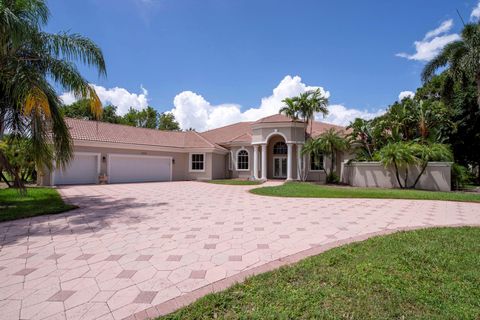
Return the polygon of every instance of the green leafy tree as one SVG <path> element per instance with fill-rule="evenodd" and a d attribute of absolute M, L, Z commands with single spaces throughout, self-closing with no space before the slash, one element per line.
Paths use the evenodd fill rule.
<path fill-rule="evenodd" d="M 177 131 L 181 130 L 179 123 L 176 121 L 175 116 L 171 113 L 164 112 L 159 115 L 158 128 L 160 130 L 164 130 Z"/>
<path fill-rule="evenodd" d="M 23 138 L 21 139 L 17 139 L 10 141 L 7 139 L 3 141 L 0 141 L 0 149 L 5 155 L 10 164 L 15 172 L 15 176 L 18 176 L 23 183 L 28 181 L 32 181 L 36 179 L 36 172 L 34 159 L 30 151 L 31 147 L 31 140 Z M 2 173 L 2 177 L 6 183 L 11 187 L 10 183 Z"/>
<path fill-rule="evenodd" d="M 79 99 L 88 99 L 93 114 L 99 117 L 101 113 L 101 103 L 94 90 L 76 68 L 75 63 L 80 62 L 98 70 L 100 75 L 106 75 L 105 61 L 101 49 L 89 39 L 80 35 L 65 32 L 54 34 L 46 33 L 41 29 L 48 23 L 49 11 L 45 0 L 1 0 L 0 6 L 0 137 L 6 131 L 11 133 L 11 139 L 26 137 L 31 139 L 31 154 L 39 167 L 51 167 L 54 155 L 58 165 L 65 166 L 72 157 L 72 144 L 69 132 L 60 110 L 62 103 L 55 90 L 55 86 L 72 93 Z M 0 153 L 0 166 L 10 171 L 11 166 L 1 150 Z"/>
<path fill-rule="evenodd" d="M 96 119 L 91 110 L 90 103 L 90 101 L 85 99 L 81 99 L 69 105 L 65 105 L 61 107 L 62 112 L 65 117 L 81 119 L 90 120 L 94 120 Z"/>
<path fill-rule="evenodd" d="M 138 110 L 131 107 L 127 113 L 123 116 L 121 122 L 124 124 L 136 127 L 156 129 L 158 120 L 158 114 L 156 110 L 149 106 L 141 110 Z"/>
<path fill-rule="evenodd" d="M 103 112 L 102 114 L 101 121 L 105 122 L 112 123 L 116 124 L 121 123 L 121 118 L 118 114 L 117 116 L 117 107 L 113 105 L 107 105 L 107 106 L 103 108 Z"/>

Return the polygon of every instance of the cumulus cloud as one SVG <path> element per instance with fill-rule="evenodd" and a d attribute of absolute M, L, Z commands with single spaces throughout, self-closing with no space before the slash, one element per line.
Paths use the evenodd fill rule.
<path fill-rule="evenodd" d="M 104 106 L 110 104 L 117 106 L 117 110 L 118 114 L 122 115 L 128 112 L 130 107 L 139 110 L 143 109 L 148 106 L 148 91 L 141 85 L 141 93 L 132 93 L 127 90 L 123 88 L 116 87 L 112 88 L 107 88 L 93 84 L 92 85 Z M 77 100 L 74 95 L 70 92 L 66 92 L 59 96 L 65 104 L 71 104 Z"/>
<path fill-rule="evenodd" d="M 477 3 L 476 7 L 473 9 L 471 13 L 470 18 L 472 21 L 477 20 L 480 18 L 480 0 L 479 3 Z"/>
<path fill-rule="evenodd" d="M 261 118 L 278 113 L 283 104 L 282 100 L 288 97 L 293 97 L 309 90 L 320 89 L 325 96 L 329 97 L 330 93 L 323 88 L 318 86 L 309 86 L 302 82 L 300 76 L 286 76 L 273 91 L 271 95 L 261 99 L 259 106 L 242 111 L 241 105 L 231 103 L 225 104 L 213 105 L 200 95 L 191 91 L 185 91 L 178 94 L 174 100 L 174 107 L 171 111 L 183 129 L 194 128 L 199 131 L 211 129 L 242 121 L 255 121 Z M 358 117 L 369 119 L 381 114 L 385 111 L 379 110 L 372 112 L 345 107 L 341 105 L 329 105 L 330 114 L 324 119 L 320 116 L 316 118 L 319 120 L 340 125 L 348 125 L 348 123 Z"/>
<path fill-rule="evenodd" d="M 403 99 L 408 97 L 409 98 L 413 98 L 415 95 L 415 93 L 411 91 L 404 91 L 400 92 L 400 93 L 398 97 L 398 101 L 402 101 Z"/>
<path fill-rule="evenodd" d="M 348 108 L 342 105 L 336 104 L 338 105 L 329 105 L 329 113 L 327 117 L 323 119 L 322 115 L 316 115 L 316 120 L 322 121 L 338 125 L 346 126 L 352 121 L 357 118 L 362 118 L 366 120 L 372 119 L 385 113 L 385 109 L 379 109 L 373 112 L 366 110 L 361 110 L 352 108 Z"/>
<path fill-rule="evenodd" d="M 450 31 L 453 26 L 453 19 L 442 22 L 440 26 L 435 29 L 430 31 L 426 33 L 425 37 L 421 40 L 413 42 L 416 50 L 415 54 L 401 53 L 397 53 L 396 56 L 404 58 L 411 60 L 424 61 L 429 61 L 435 57 L 439 53 L 443 47 L 449 43 L 460 39 L 459 35 L 455 33 L 449 34 Z"/>
<path fill-rule="evenodd" d="M 178 94 L 174 99 L 174 107 L 171 111 L 180 124 L 182 128 L 194 128 L 199 131 L 203 131 L 241 121 L 254 121 L 266 116 L 278 113 L 283 104 L 282 100 L 288 97 L 292 97 L 309 90 L 320 89 L 325 96 L 329 97 L 330 93 L 322 88 L 317 86 L 308 86 L 302 82 L 300 76 L 286 76 L 273 91 L 271 95 L 262 99 L 259 106 L 242 111 L 241 105 L 231 103 L 215 105 L 210 104 L 205 98 L 198 94 L 191 91 L 184 91 Z"/>

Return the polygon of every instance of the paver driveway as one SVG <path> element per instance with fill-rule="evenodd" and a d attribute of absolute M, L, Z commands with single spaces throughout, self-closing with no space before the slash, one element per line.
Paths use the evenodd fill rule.
<path fill-rule="evenodd" d="M 313 252 L 312 248 L 357 236 L 399 228 L 439 225 L 480 224 L 480 205 L 468 203 L 398 200 L 338 199 L 304 199 L 260 197 L 245 192 L 252 187 L 240 186 L 225 186 L 195 182 L 133 184 L 98 186 L 74 186 L 61 189 L 62 194 L 82 208 L 63 214 L 33 218 L 0 224 L 0 319 L 121 319 L 147 309 L 150 316 L 158 311 L 154 306 L 175 308 L 181 299 L 170 300 L 177 297 L 189 297 L 185 302 L 212 289 L 215 282 L 224 284 L 249 270 L 262 270 L 262 265 L 274 266 L 273 261 L 301 252 L 300 256 Z M 140 312 L 137 316 L 148 315 Z"/>

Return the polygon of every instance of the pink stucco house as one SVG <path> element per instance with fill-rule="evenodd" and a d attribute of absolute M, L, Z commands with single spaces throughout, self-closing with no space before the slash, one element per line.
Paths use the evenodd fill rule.
<path fill-rule="evenodd" d="M 39 178 L 41 185 L 88 184 L 97 184 L 102 176 L 107 183 L 119 183 L 181 180 L 203 180 L 233 178 L 264 179 L 282 179 L 291 180 L 298 179 L 300 169 L 304 170 L 308 180 L 325 182 L 325 174 L 323 168 L 326 162 L 325 157 L 301 157 L 300 151 L 312 128 L 312 136 L 316 137 L 330 128 L 334 128 L 340 131 L 346 129 L 342 127 L 315 121 L 308 124 L 277 114 L 252 122 L 241 122 L 200 133 L 192 131 L 180 132 L 153 130 L 93 121 L 74 119 L 66 119 L 73 139 L 75 155 L 68 168 L 44 172 Z M 337 153 L 335 161 L 338 171 L 345 155 Z"/>

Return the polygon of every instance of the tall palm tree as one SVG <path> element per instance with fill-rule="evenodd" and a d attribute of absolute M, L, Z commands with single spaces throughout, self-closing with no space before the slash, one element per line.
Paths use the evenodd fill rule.
<path fill-rule="evenodd" d="M 480 106 L 480 24 L 474 23 L 476 24 L 467 24 L 461 32 L 461 39 L 450 43 L 445 46 L 436 57 L 429 62 L 423 69 L 422 78 L 425 82 L 431 79 L 437 70 L 448 66 L 447 72 L 448 76 L 457 79 L 461 79 L 465 75 L 476 81 L 478 98 L 477 97 L 477 102 Z"/>
<path fill-rule="evenodd" d="M 282 101 L 284 104 L 279 111 L 280 114 L 283 114 L 288 117 L 294 120 L 298 120 L 299 114 L 298 105 L 294 99 L 292 98 L 286 98 Z"/>
<path fill-rule="evenodd" d="M 310 125 L 310 136 L 312 135 L 313 125 L 312 123 L 314 119 L 316 113 L 320 113 L 324 116 L 328 115 L 328 98 L 323 95 L 319 88 L 315 90 L 303 93 L 293 99 L 296 101 L 299 114 L 308 125 Z"/>
<path fill-rule="evenodd" d="M 64 33 L 52 34 L 41 31 L 48 21 L 49 13 L 45 0 L 0 0 L 0 138 L 6 130 L 10 139 L 28 137 L 31 141 L 31 151 L 38 168 L 51 167 L 54 158 L 59 166 L 65 166 L 72 157 L 72 145 L 68 129 L 59 109 L 62 104 L 53 86 L 59 86 L 62 90 L 72 92 L 76 97 L 88 100 L 93 114 L 99 118 L 102 110 L 101 103 L 94 90 L 79 72 L 75 65 L 77 61 L 97 69 L 100 76 L 106 76 L 105 62 L 101 49 L 89 39 L 77 34 Z M 9 165 L 4 154 L 0 153 L 0 166 L 9 169 Z"/>

